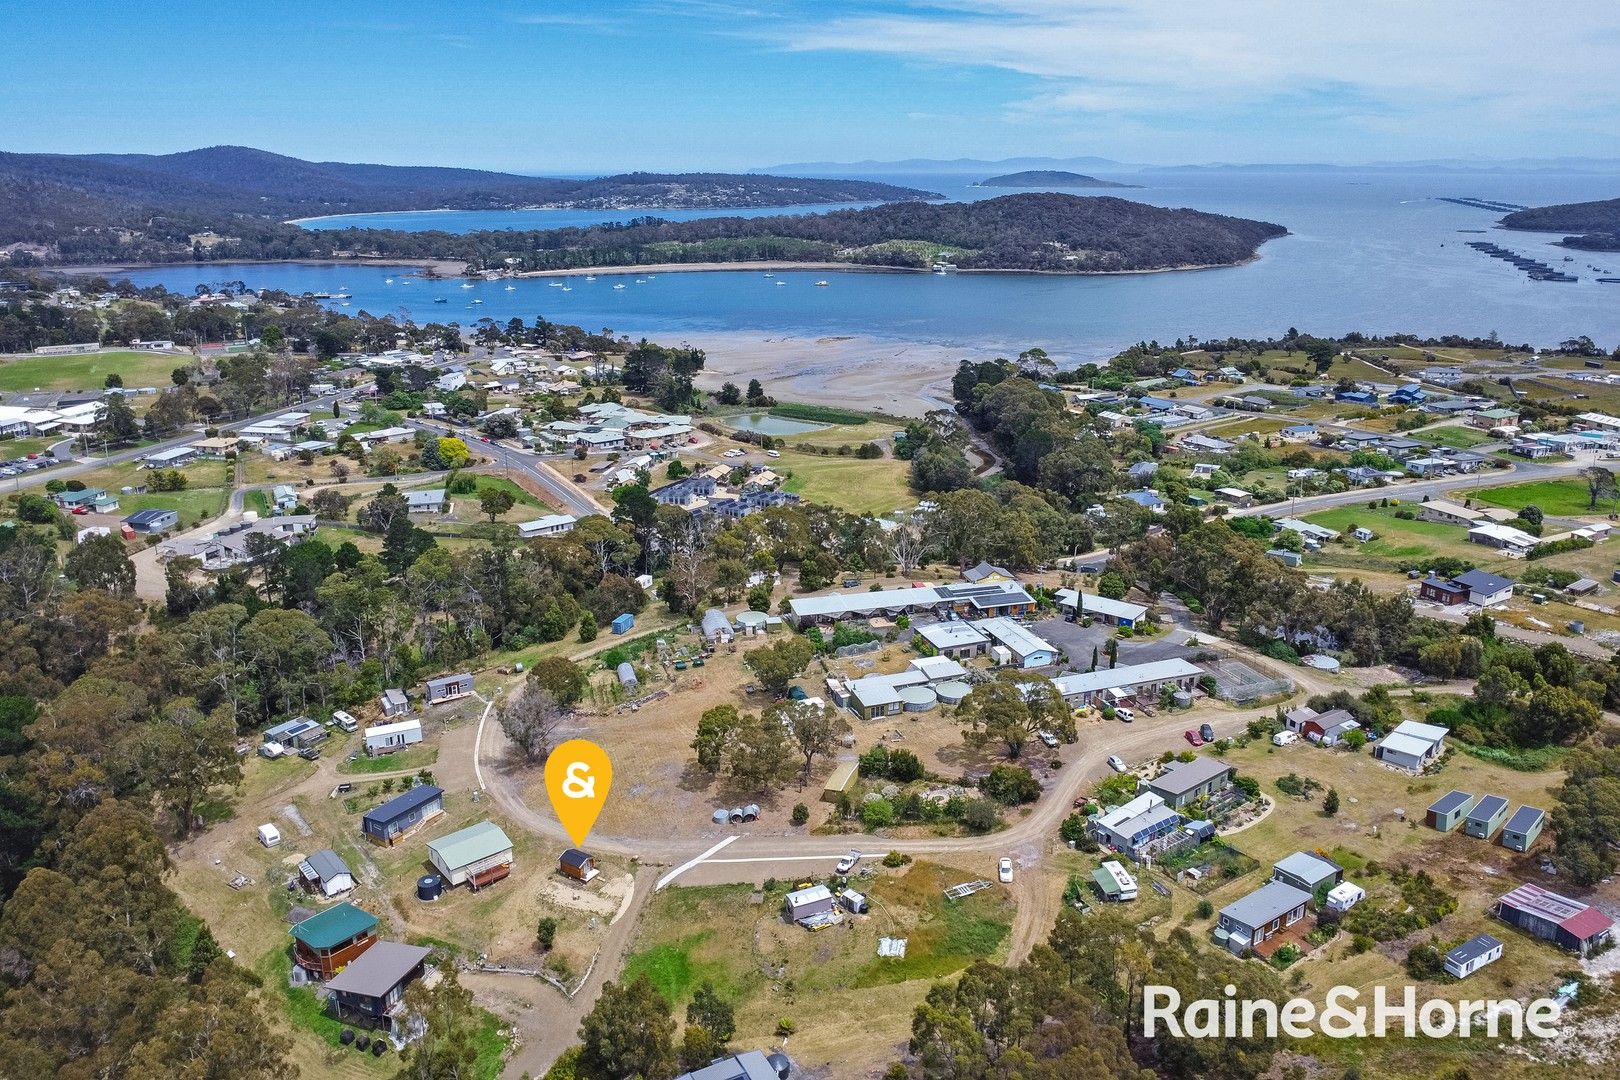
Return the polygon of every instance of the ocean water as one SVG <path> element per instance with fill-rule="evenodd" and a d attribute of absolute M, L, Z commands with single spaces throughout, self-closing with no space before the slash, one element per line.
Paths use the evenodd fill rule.
<path fill-rule="evenodd" d="M 481 282 L 466 290 L 458 282 L 412 279 L 400 268 L 306 265 L 232 265 L 162 268 L 131 272 L 130 279 L 189 291 L 198 284 L 242 279 L 253 287 L 350 292 L 349 310 L 471 325 L 484 318 L 535 317 L 675 341 L 684 333 L 739 331 L 812 336 L 855 335 L 1004 350 L 1041 346 L 1060 358 L 1080 360 L 1104 357 L 1135 341 L 1278 335 L 1292 326 L 1309 333 L 1499 334 L 1504 341 L 1547 345 L 1584 333 L 1608 349 L 1620 344 L 1620 284 L 1599 284 L 1596 276 L 1620 276 L 1620 254 L 1579 253 L 1554 247 L 1555 236 L 1494 229 L 1499 213 L 1439 201 L 1438 196 L 1462 196 L 1534 205 L 1620 196 L 1620 176 L 1490 172 L 1149 170 L 1111 177 L 1143 185 L 1139 189 L 1084 192 L 1269 220 L 1288 227 L 1290 235 L 1264 244 L 1258 259 L 1240 267 L 1150 274 L 1073 277 L 1004 273 L 942 275 L 845 271 L 662 272 L 649 274 Z M 1576 283 L 1533 282 L 1511 266 L 1467 248 L 1471 240 L 1488 240 L 1580 276 Z M 461 228 L 528 227 L 534 214 L 569 214 L 574 225 L 615 216 L 578 211 L 517 211 L 459 215 Z M 975 177 L 871 176 L 944 192 L 954 199 L 987 198 L 1007 192 L 970 186 Z"/>

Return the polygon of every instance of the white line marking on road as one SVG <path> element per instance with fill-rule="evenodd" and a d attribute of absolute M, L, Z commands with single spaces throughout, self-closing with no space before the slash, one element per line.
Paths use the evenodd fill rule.
<path fill-rule="evenodd" d="M 739 835 L 733 835 L 722 840 L 706 851 L 694 858 L 670 871 L 657 881 L 655 885 L 655 892 L 660 891 L 678 876 L 702 863 L 712 855 L 741 838 Z"/>
<path fill-rule="evenodd" d="M 737 864 L 805 861 L 835 861 L 841 857 L 842 853 L 828 853 L 819 855 L 767 856 L 704 860 L 710 864 Z"/>

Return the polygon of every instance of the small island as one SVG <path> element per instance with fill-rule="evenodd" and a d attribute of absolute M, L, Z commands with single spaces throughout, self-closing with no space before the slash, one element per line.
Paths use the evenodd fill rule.
<path fill-rule="evenodd" d="M 1032 189 L 1066 188 L 1133 188 L 1141 186 L 1102 179 L 1084 174 L 1060 170 L 1027 170 L 992 177 L 981 181 L 975 186 L 982 187 Z"/>
<path fill-rule="evenodd" d="M 1524 231 L 1569 233 L 1558 242 L 1562 246 L 1580 250 L 1610 252 L 1620 251 L 1620 198 L 1532 208 L 1509 214 L 1499 222 L 1505 228 Z"/>

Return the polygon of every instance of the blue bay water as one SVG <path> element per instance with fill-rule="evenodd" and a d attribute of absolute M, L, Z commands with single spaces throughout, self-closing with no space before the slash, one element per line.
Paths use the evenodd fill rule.
<path fill-rule="evenodd" d="M 574 275 L 563 289 L 547 277 L 462 284 L 409 278 L 401 268 L 313 265 L 232 265 L 158 268 L 129 273 L 133 281 L 190 291 L 196 284 L 243 279 L 249 286 L 352 293 L 347 310 L 473 325 L 480 319 L 545 318 L 597 329 L 676 340 L 683 333 L 746 331 L 778 336 L 865 336 L 1014 351 L 1038 345 L 1065 359 L 1101 358 L 1137 340 L 1278 335 L 1291 326 L 1310 333 L 1500 334 L 1505 341 L 1547 345 L 1584 333 L 1608 349 L 1620 343 L 1620 284 L 1599 284 L 1596 276 L 1620 276 L 1620 255 L 1571 252 L 1553 245 L 1558 236 L 1496 230 L 1499 213 L 1438 201 L 1437 196 L 1463 196 L 1534 205 L 1620 196 L 1620 176 L 1501 172 L 1162 170 L 1118 175 L 1140 189 L 1083 192 L 1262 219 L 1285 225 L 1291 234 L 1263 246 L 1260 258 L 1242 267 L 1153 274 L 1073 277 L 1003 273 L 937 275 L 843 271 L 660 272 L 650 275 Z M 536 227 L 537 219 L 553 225 L 617 220 L 655 212 L 512 211 L 456 213 L 456 228 Z M 1466 247 L 1470 240 L 1488 240 L 1579 275 L 1574 284 L 1532 282 L 1516 269 Z M 944 192 L 954 199 L 988 198 L 1008 192 L 969 186 L 974 177 L 869 176 Z M 661 216 L 714 216 L 722 211 L 668 211 Z M 401 214 L 356 218 L 383 226 Z"/>

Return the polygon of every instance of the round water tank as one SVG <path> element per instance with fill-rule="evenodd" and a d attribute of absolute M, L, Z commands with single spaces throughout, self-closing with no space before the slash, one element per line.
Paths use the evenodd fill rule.
<path fill-rule="evenodd" d="M 438 874 L 428 874 L 420 877 L 417 882 L 417 896 L 420 901 L 430 902 L 439 899 L 443 890 L 443 880 Z"/>
<path fill-rule="evenodd" d="M 959 704 L 971 692 L 971 687 L 968 683 L 960 681 L 948 681 L 939 684 L 933 688 L 940 702 L 951 705 Z"/>
<path fill-rule="evenodd" d="M 903 687 L 898 692 L 904 711 L 909 712 L 919 712 L 931 710 L 936 706 L 938 700 L 935 691 L 929 688 L 921 686 Z"/>
<path fill-rule="evenodd" d="M 712 821 L 717 824 L 726 824 L 729 820 L 729 810 L 722 808 L 715 811 L 712 816 Z"/>
<path fill-rule="evenodd" d="M 756 804 L 750 804 L 742 808 L 743 821 L 746 823 L 756 821 L 760 813 L 760 807 Z"/>

